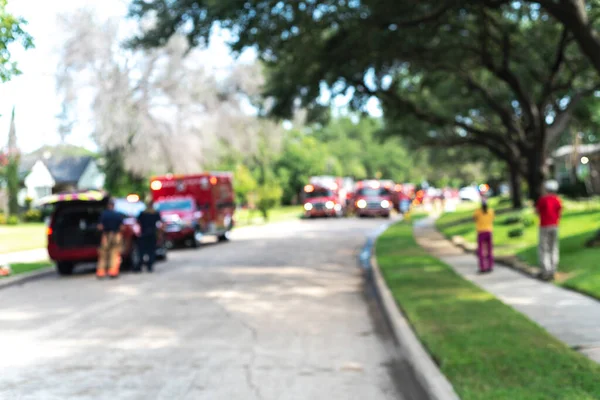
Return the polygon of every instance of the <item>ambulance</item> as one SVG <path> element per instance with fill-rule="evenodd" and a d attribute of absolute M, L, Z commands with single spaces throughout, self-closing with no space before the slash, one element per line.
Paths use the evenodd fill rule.
<path fill-rule="evenodd" d="M 229 240 L 229 234 L 234 226 L 235 198 L 233 187 L 233 174 L 229 172 L 212 172 L 192 175 L 169 175 L 153 177 L 150 182 L 151 194 L 155 209 L 160 213 L 163 223 L 167 246 L 171 248 L 178 244 L 183 244 L 189 247 L 198 247 L 204 236 L 216 236 L 220 242 Z"/>

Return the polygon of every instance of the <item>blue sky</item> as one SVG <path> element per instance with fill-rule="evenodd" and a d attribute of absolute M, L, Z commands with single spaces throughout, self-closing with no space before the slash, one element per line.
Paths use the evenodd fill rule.
<path fill-rule="evenodd" d="M 128 0 L 9 0 L 9 11 L 28 20 L 27 31 L 34 37 L 36 48 L 28 51 L 15 50 L 13 54 L 23 74 L 4 84 L 0 84 L 0 145 L 6 144 L 10 121 L 10 115 L 13 104 L 16 108 L 16 122 L 19 146 L 23 151 L 28 152 L 47 144 L 56 144 L 60 140 L 57 133 L 58 123 L 55 117 L 60 111 L 60 100 L 56 94 L 55 85 L 55 74 L 60 43 L 57 19 L 58 15 L 84 7 L 93 8 L 101 18 L 116 17 L 126 17 Z M 231 64 L 232 60 L 223 38 L 217 37 L 212 40 L 209 50 L 212 67 L 219 69 Z M 68 139 L 68 143 L 84 146 L 91 149 L 95 147 L 90 138 L 90 125 L 80 124 Z M 371 103 L 369 108 L 374 114 L 378 114 L 376 101 Z M 340 99 L 336 102 L 340 106 L 344 101 Z"/>

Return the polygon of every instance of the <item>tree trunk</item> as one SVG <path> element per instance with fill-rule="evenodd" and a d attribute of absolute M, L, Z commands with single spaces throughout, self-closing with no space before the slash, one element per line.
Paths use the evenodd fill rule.
<path fill-rule="evenodd" d="M 544 166 L 545 162 L 545 158 L 541 149 L 534 149 L 529 153 L 528 162 L 527 181 L 529 188 L 529 198 L 535 202 L 540 198 L 542 194 L 545 175 Z"/>
<path fill-rule="evenodd" d="M 523 206 L 523 202 L 522 189 L 521 182 L 522 184 L 521 175 L 518 166 L 515 165 L 515 163 L 509 163 L 510 184 L 511 196 L 511 200 L 513 208 L 517 209 L 521 209 Z"/>

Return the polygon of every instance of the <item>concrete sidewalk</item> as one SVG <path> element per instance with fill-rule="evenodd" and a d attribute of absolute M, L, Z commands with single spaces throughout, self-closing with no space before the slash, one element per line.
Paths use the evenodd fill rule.
<path fill-rule="evenodd" d="M 465 253 L 456 247 L 435 229 L 434 218 L 429 218 L 415 223 L 415 236 L 419 244 L 429 252 L 449 265 L 464 277 L 525 315 L 569 346 L 579 351 L 600 364 L 600 302 L 589 297 L 559 287 L 551 283 L 546 283 L 526 276 L 512 269 L 496 265 L 493 274 L 478 275 L 477 257 Z"/>
<path fill-rule="evenodd" d="M 47 249 L 45 248 L 31 250 L 1 254 L 0 255 L 0 264 L 6 263 L 10 264 L 19 263 L 32 263 L 41 261 L 45 261 L 49 259 Z"/>

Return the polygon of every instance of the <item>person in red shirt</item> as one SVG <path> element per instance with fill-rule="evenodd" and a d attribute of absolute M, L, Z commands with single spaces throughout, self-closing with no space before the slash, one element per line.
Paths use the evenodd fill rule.
<path fill-rule="evenodd" d="M 539 262 L 542 269 L 540 277 L 545 280 L 553 280 L 559 261 L 559 230 L 558 230 L 562 209 L 562 204 L 559 198 L 556 194 L 558 190 L 558 182 L 551 180 L 546 182 L 545 187 L 545 194 L 540 197 L 536 204 L 536 210 L 540 220 L 539 242 L 538 246 Z"/>

